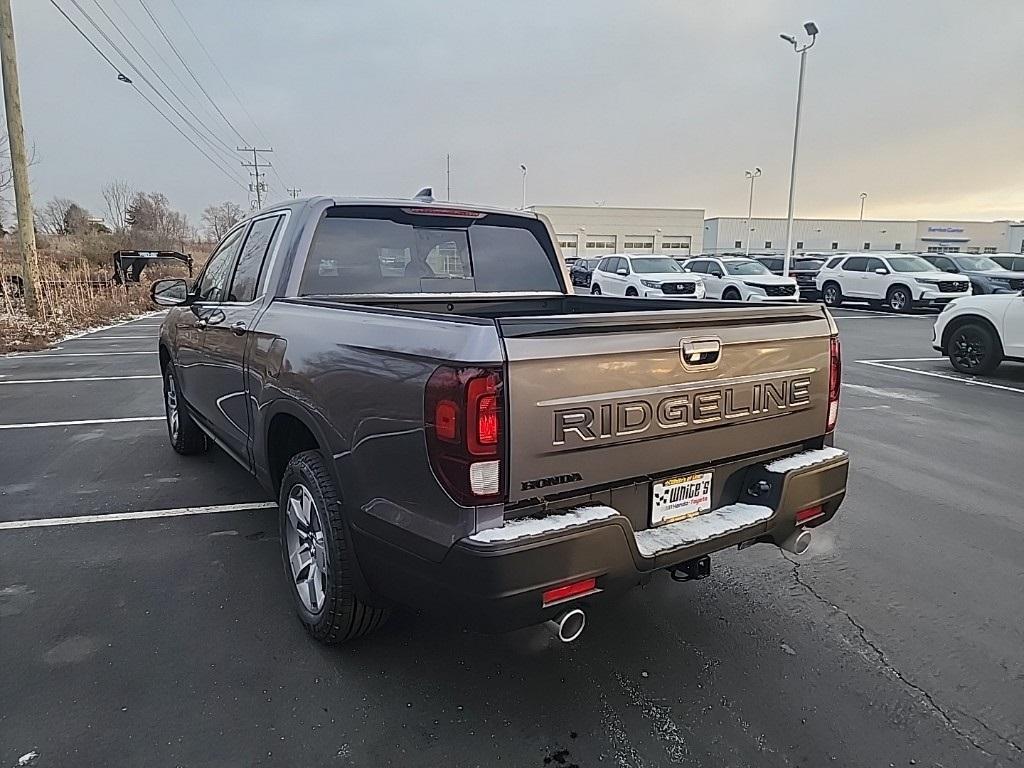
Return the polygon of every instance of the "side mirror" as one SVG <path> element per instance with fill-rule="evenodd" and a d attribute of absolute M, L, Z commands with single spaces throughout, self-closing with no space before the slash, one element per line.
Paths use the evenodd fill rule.
<path fill-rule="evenodd" d="M 151 297 L 154 303 L 160 306 L 181 306 L 189 303 L 190 299 L 186 280 L 178 278 L 156 280 L 151 287 Z"/>
<path fill-rule="evenodd" d="M 689 268 L 684 268 L 684 272 L 687 273 L 692 273 L 692 270 Z"/>
<path fill-rule="evenodd" d="M 951 267 L 944 270 L 945 272 L 950 273 L 956 274 L 959 273 L 959 269 L 955 267 Z"/>
<path fill-rule="evenodd" d="M 619 268 L 615 273 L 621 276 L 627 276 L 629 273 L 627 269 L 623 268 Z"/>
<path fill-rule="evenodd" d="M 877 268 L 874 270 L 875 274 L 882 275 L 888 275 L 889 273 L 888 269 L 882 268 Z"/>
<path fill-rule="evenodd" d="M 717 278 L 723 278 L 724 276 L 722 272 L 717 270 L 714 270 L 709 272 L 710 275 Z"/>

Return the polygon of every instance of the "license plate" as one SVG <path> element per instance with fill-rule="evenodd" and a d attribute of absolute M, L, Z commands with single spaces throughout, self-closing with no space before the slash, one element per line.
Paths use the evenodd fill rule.
<path fill-rule="evenodd" d="M 654 483 L 652 494 L 651 521 L 652 526 L 683 520 L 711 510 L 712 472 L 707 472 L 670 478 Z"/>

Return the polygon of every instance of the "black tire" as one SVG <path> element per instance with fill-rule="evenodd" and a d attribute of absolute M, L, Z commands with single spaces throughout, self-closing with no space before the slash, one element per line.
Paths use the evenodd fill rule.
<path fill-rule="evenodd" d="M 838 307 L 842 305 L 843 301 L 843 296 L 841 288 L 838 283 L 832 281 L 828 281 L 822 287 L 821 299 L 824 304 L 829 307 Z"/>
<path fill-rule="evenodd" d="M 978 323 L 966 323 L 956 328 L 949 336 L 946 345 L 946 354 L 955 370 L 962 373 L 978 375 L 984 375 L 992 373 L 1002 361 L 1003 353 L 999 340 L 988 326 Z"/>
<path fill-rule="evenodd" d="M 897 285 L 889 289 L 886 296 L 886 304 L 889 309 L 895 312 L 904 313 L 910 312 L 913 308 L 913 300 L 912 295 L 909 289 L 901 285 Z"/>
<path fill-rule="evenodd" d="M 601 290 L 599 285 L 595 283 L 595 284 L 592 285 L 591 290 L 591 295 L 601 295 Z"/>
<path fill-rule="evenodd" d="M 312 637 L 326 644 L 338 644 L 358 638 L 378 628 L 390 614 L 387 609 L 368 605 L 358 598 L 355 591 L 355 561 L 343 518 L 343 507 L 338 491 L 319 451 L 306 451 L 292 457 L 283 474 L 279 498 L 279 525 L 284 570 L 300 620 Z M 316 561 L 317 550 L 308 548 L 310 565 L 322 563 L 322 578 L 319 582 L 322 593 L 322 602 L 317 610 L 306 604 L 300 594 L 298 581 L 290 562 L 289 541 L 298 542 L 297 536 L 290 536 L 289 530 L 297 530 L 289 522 L 289 500 L 300 486 L 309 493 L 312 503 L 308 524 L 309 534 L 306 541 L 316 540 L 322 560 Z"/>
<path fill-rule="evenodd" d="M 725 290 L 722 295 L 722 299 L 729 301 L 737 301 L 741 300 L 741 294 L 736 288 L 730 287 Z"/>
<path fill-rule="evenodd" d="M 630 297 L 638 297 L 638 290 L 632 287 L 628 287 L 625 292 L 625 296 Z"/>
<path fill-rule="evenodd" d="M 191 416 L 182 398 L 173 366 L 169 362 L 163 372 L 163 382 L 165 417 L 170 442 L 173 449 L 181 455 L 195 455 L 205 453 L 209 447 L 208 436 L 200 429 Z"/>

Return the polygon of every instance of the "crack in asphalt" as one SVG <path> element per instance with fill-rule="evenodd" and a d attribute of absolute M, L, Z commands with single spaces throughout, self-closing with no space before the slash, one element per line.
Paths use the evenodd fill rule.
<path fill-rule="evenodd" d="M 793 565 L 792 574 L 795 582 L 802 587 L 817 600 L 842 615 L 854 627 L 863 643 L 873 651 L 883 668 L 892 676 L 911 690 L 917 693 L 940 718 L 949 729 L 976 749 L 988 757 L 998 757 L 984 748 L 971 734 L 961 729 L 946 710 L 938 704 L 932 694 L 910 680 L 891 663 L 883 650 L 868 637 L 865 627 L 854 618 L 851 613 L 824 597 L 811 585 L 802 578 L 799 570 L 802 564 L 791 557 L 785 552 L 780 550 L 783 557 Z M 964 715 L 958 711 L 960 715 L 975 721 L 980 727 L 994 738 L 1017 753 L 1024 753 L 1024 748 L 1009 738 L 1005 737 L 973 715 Z"/>

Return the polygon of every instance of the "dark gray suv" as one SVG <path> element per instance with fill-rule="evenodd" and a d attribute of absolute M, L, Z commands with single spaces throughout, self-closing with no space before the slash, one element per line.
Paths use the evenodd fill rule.
<path fill-rule="evenodd" d="M 921 255 L 941 271 L 962 275 L 970 280 L 973 294 L 978 295 L 1018 292 L 1024 288 L 1024 272 L 1008 270 L 988 256 L 968 254 L 938 254 L 930 253 Z"/>

